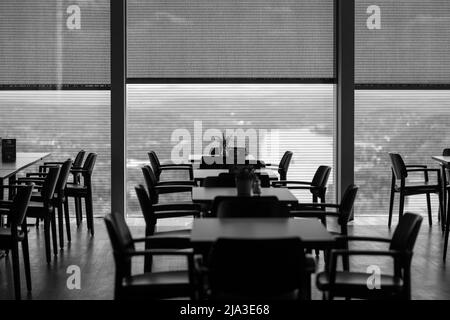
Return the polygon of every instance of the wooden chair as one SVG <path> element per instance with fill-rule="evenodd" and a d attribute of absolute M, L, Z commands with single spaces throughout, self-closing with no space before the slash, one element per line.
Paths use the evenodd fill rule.
<path fill-rule="evenodd" d="M 151 151 L 148 153 L 149 161 L 150 159 L 150 164 L 152 167 L 158 180 L 160 180 L 160 175 L 165 171 L 173 170 L 180 171 L 188 171 L 189 175 L 189 179 L 192 180 L 194 179 L 193 174 L 193 168 L 191 164 L 161 164 L 161 163 L 155 151 Z"/>
<path fill-rule="evenodd" d="M 270 168 L 273 167 L 278 169 L 278 172 L 280 176 L 280 180 L 287 180 L 287 175 L 290 164 L 291 161 L 293 156 L 293 152 L 289 151 L 286 151 L 281 159 L 279 164 L 278 167 L 275 167 L 271 164 L 265 164 L 266 168 Z"/>
<path fill-rule="evenodd" d="M 192 300 L 195 296 L 195 288 L 192 275 L 190 270 L 193 270 L 193 253 L 190 247 L 189 241 L 185 239 L 169 238 L 156 236 L 136 239 L 133 239 L 123 216 L 118 214 L 108 214 L 104 219 L 109 237 L 111 242 L 116 267 L 115 276 L 115 299 L 159 299 L 185 297 L 190 297 Z M 187 258 L 189 269 L 181 271 L 149 272 L 138 274 L 132 274 L 132 258 L 140 256 L 156 256 L 154 255 L 177 256 L 183 256 Z M 151 249 L 139 250 L 135 249 L 135 243 L 151 241 Z"/>
<path fill-rule="evenodd" d="M 47 263 L 51 263 L 51 255 L 50 236 L 52 237 L 53 247 L 55 257 L 58 253 L 57 242 L 54 195 L 61 167 L 58 165 L 49 167 L 44 180 L 40 188 L 41 188 L 39 201 L 31 201 L 26 212 L 26 216 L 32 218 L 40 219 L 44 221 L 44 232 L 46 256 Z M 36 178 L 19 178 L 17 182 L 22 184 L 36 181 Z"/>
<path fill-rule="evenodd" d="M 205 295 L 212 300 L 231 300 L 235 301 L 242 300 L 310 300 L 310 269 L 308 273 L 308 264 L 315 268 L 314 260 L 306 257 L 300 238 L 268 239 L 255 240 L 243 239 L 219 238 L 212 247 L 206 263 L 198 262 L 199 268 L 204 275 L 207 289 Z"/>
<path fill-rule="evenodd" d="M 391 239 L 378 238 L 372 237 L 360 237 L 356 236 L 341 238 L 340 241 L 364 241 L 385 243 L 389 244 L 389 250 L 357 250 L 339 249 L 331 251 L 330 264 L 329 270 L 319 273 L 316 278 L 316 282 L 317 288 L 325 293 L 324 298 L 327 294 L 330 300 L 337 296 L 341 297 L 365 299 L 411 299 L 411 264 L 414 245 L 418 235 L 422 221 L 422 217 L 416 214 L 409 213 L 405 213 L 401 218 Z M 393 274 L 389 275 L 383 273 L 379 275 L 379 287 L 369 288 L 368 283 L 369 274 L 365 272 L 337 271 L 337 261 L 338 257 L 349 257 L 352 256 L 385 256 L 393 258 L 394 264 Z"/>
<path fill-rule="evenodd" d="M 348 226 L 352 213 L 356 196 L 359 188 L 353 184 L 348 186 L 343 195 L 340 204 L 320 203 L 300 203 L 294 208 L 296 209 L 290 211 L 290 217 L 307 218 L 315 218 L 320 219 L 323 225 L 327 228 L 327 217 L 332 217 L 337 219 L 337 222 L 340 228 L 339 232 L 330 231 L 333 235 L 348 236 Z M 344 270 L 348 270 L 349 266 L 349 262 L 348 259 L 343 259 Z M 327 260 L 327 254 L 323 257 Z"/>
<path fill-rule="evenodd" d="M 400 194 L 399 217 L 400 219 L 403 213 L 405 197 L 413 195 L 426 194 L 429 225 L 432 226 L 432 218 L 430 194 L 438 194 L 441 215 L 443 212 L 443 194 L 442 183 L 439 169 L 431 169 L 424 165 L 406 165 L 399 153 L 389 153 L 391 164 L 392 176 L 390 200 L 389 217 L 388 223 L 389 229 L 391 226 L 395 192 Z M 422 172 L 424 175 L 424 182 L 417 184 L 406 184 L 406 180 L 410 172 Z M 430 183 L 428 173 L 431 172 L 435 172 L 437 176 L 437 183 Z M 396 184 L 398 180 L 401 184 Z M 444 227 L 442 224 L 442 230 Z"/>
<path fill-rule="evenodd" d="M 22 242 L 22 247 L 25 273 L 26 277 L 27 290 L 32 291 L 29 251 L 28 242 L 27 227 L 25 217 L 34 185 L 30 184 L 25 186 L 1 186 L 2 193 L 4 188 L 16 188 L 15 195 L 10 207 L 0 209 L 0 215 L 7 215 L 9 227 L 5 228 L 0 228 L 0 249 L 11 251 L 12 255 L 13 275 L 14 280 L 15 296 L 17 300 L 21 300 L 21 291 L 18 242 Z"/>
<path fill-rule="evenodd" d="M 303 190 L 309 190 L 311 193 L 313 202 L 317 202 L 319 198 L 322 203 L 326 201 L 325 197 L 327 188 L 327 184 L 329 176 L 331 171 L 331 167 L 327 166 L 319 166 L 319 168 L 317 169 L 311 182 L 303 181 L 297 181 L 283 180 L 271 182 L 273 187 L 286 187 L 290 189 Z"/>
<path fill-rule="evenodd" d="M 158 220 L 163 219 L 181 217 L 194 217 L 192 218 L 200 217 L 201 208 L 199 204 L 180 202 L 176 203 L 157 204 L 150 198 L 144 186 L 140 185 L 134 188 L 135 189 L 145 221 L 146 226 L 145 231 L 145 236 L 147 237 L 155 235 L 161 236 L 180 237 L 184 237 L 189 239 L 191 230 L 189 229 L 161 231 L 157 231 L 157 224 Z M 152 260 L 151 256 L 147 256 L 144 261 L 144 271 L 147 272 L 151 271 Z M 150 242 L 145 242 L 145 248 L 150 250 Z"/>
<path fill-rule="evenodd" d="M 75 175 L 79 174 L 83 178 L 81 184 L 76 181 L 71 182 L 66 184 L 65 194 L 67 198 L 64 204 L 65 208 L 64 207 L 65 212 L 69 213 L 68 198 L 73 197 L 76 203 L 77 199 L 85 199 L 87 226 L 92 236 L 94 235 L 93 210 L 93 200 L 92 195 L 93 193 L 92 176 L 97 157 L 97 153 L 89 153 L 87 156 L 82 169 L 74 168 L 76 169 L 71 169 L 71 173 Z M 79 226 L 82 218 L 77 214 L 77 226 Z M 81 214 L 81 205 L 80 210 L 79 214 Z"/>
<path fill-rule="evenodd" d="M 64 218 L 65 220 L 67 236 L 69 243 L 71 239 L 69 213 L 64 211 L 64 205 L 67 200 L 65 195 L 65 191 L 71 168 L 73 168 L 73 164 L 71 158 L 62 163 L 61 169 L 55 189 L 54 196 L 52 201 L 54 206 L 57 210 L 58 216 L 58 224 L 59 230 L 58 230 L 60 246 L 61 250 L 64 246 Z M 40 167 L 44 169 L 37 173 L 27 173 L 25 177 L 36 179 L 32 181 L 38 185 L 42 185 L 47 174 L 45 171 L 52 165 L 45 165 Z M 33 192 L 31 200 L 36 202 L 43 201 L 41 192 Z M 31 181 L 28 178 L 27 181 Z"/>

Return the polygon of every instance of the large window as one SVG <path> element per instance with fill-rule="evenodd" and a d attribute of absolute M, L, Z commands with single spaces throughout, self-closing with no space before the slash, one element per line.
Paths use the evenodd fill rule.
<path fill-rule="evenodd" d="M 295 152 L 288 178 L 310 180 L 320 164 L 333 165 L 334 125 L 335 52 L 334 31 L 334 0 L 281 0 L 232 1 L 210 0 L 189 1 L 129 0 L 127 10 L 127 60 L 128 154 L 128 213 L 140 212 L 133 187 L 143 182 L 140 166 L 148 162 L 147 152 L 154 149 L 164 161 L 170 161 L 172 151 L 179 142 L 173 135 L 176 130 L 185 129 L 193 139 L 201 123 L 200 136 L 212 128 L 224 132 L 228 129 L 254 130 L 258 135 L 256 155 L 266 161 L 277 164 L 286 149 Z M 311 200 L 309 193 L 299 192 L 298 197 Z M 334 192 L 334 182 L 330 181 L 330 198 Z M 188 141 L 193 154 L 195 150 L 194 141 Z M 202 141 L 204 149 L 210 141 Z"/>
<path fill-rule="evenodd" d="M 94 200 L 94 215 L 103 214 L 110 211 L 110 55 L 110 0 L 85 1 L 81 0 L 68 1 L 42 0 L 1 0 L 0 8 L 0 137 L 17 138 L 17 152 L 51 152 L 53 156 L 47 160 L 62 161 L 70 157 L 73 159 L 80 149 L 97 153 L 98 157 L 93 176 Z"/>
<path fill-rule="evenodd" d="M 170 161 L 172 151 L 180 142 L 179 137 L 171 138 L 177 129 L 186 129 L 193 140 L 187 141 L 194 152 L 194 136 L 199 129 L 202 136 L 210 129 L 224 130 L 229 129 L 255 130 L 258 135 L 258 143 L 257 154 L 261 159 L 274 164 L 278 163 L 284 151 L 291 150 L 295 154 L 287 177 L 296 180 L 311 180 L 318 165 L 333 165 L 334 101 L 334 85 L 329 84 L 160 84 L 142 85 L 128 85 L 128 205 L 130 214 L 140 212 L 134 189 L 135 185 L 143 183 L 143 177 L 139 166 L 148 163 L 147 152 L 154 149 L 164 161 Z M 311 201 L 309 192 L 295 192 L 300 199 Z M 329 183 L 329 198 L 333 200 L 334 184 L 332 176 Z M 180 175 L 164 175 L 165 180 L 181 176 Z M 204 139 L 202 150 L 211 141 Z M 194 128 L 195 122 L 201 123 L 201 127 Z"/>

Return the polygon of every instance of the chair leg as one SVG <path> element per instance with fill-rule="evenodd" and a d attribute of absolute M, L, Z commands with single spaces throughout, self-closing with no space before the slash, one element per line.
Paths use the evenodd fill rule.
<path fill-rule="evenodd" d="M 444 196 L 445 192 L 440 191 L 438 192 L 439 204 L 439 210 L 442 214 L 441 223 L 441 229 L 444 234 L 445 231 L 445 215 L 446 211 L 445 200 Z"/>
<path fill-rule="evenodd" d="M 57 256 L 58 252 L 57 235 L 56 220 L 56 213 L 54 210 L 51 217 L 51 231 L 52 241 L 53 245 L 54 255 Z"/>
<path fill-rule="evenodd" d="M 36 218 L 36 222 L 35 225 L 38 230 L 39 228 L 39 218 Z"/>
<path fill-rule="evenodd" d="M 429 222 L 429 226 L 432 226 L 432 217 L 431 204 L 430 195 L 428 192 L 426 195 L 427 204 L 428 218 Z"/>
<path fill-rule="evenodd" d="M 69 212 L 68 199 L 66 198 L 64 202 L 64 211 L 65 221 L 67 236 L 67 240 L 70 244 L 71 241 L 71 237 L 70 222 Z"/>
<path fill-rule="evenodd" d="M 83 216 L 82 199 L 79 197 L 76 198 L 78 209 L 78 213 L 80 221 L 80 224 L 83 220 Z"/>
<path fill-rule="evenodd" d="M 81 223 L 80 205 L 79 199 L 76 197 L 74 197 L 75 212 L 77 227 L 79 227 Z"/>
<path fill-rule="evenodd" d="M 93 208 L 92 195 L 91 191 L 92 190 L 88 191 L 85 199 L 86 209 L 86 216 L 89 229 L 92 236 L 94 236 L 94 232 L 93 213 Z"/>
<path fill-rule="evenodd" d="M 445 234 L 444 247 L 444 251 L 443 256 L 444 262 L 446 261 L 446 257 L 447 253 L 448 243 L 450 224 L 450 220 L 448 214 L 447 215 L 445 221 Z M 447 197 L 448 203 L 448 208 L 450 208 L 450 193 Z"/>
<path fill-rule="evenodd" d="M 30 291 L 32 290 L 31 277 L 30 261 L 29 254 L 28 237 L 26 229 L 24 232 L 25 232 L 24 238 L 22 241 L 22 248 L 24 264 L 26 278 L 27 290 Z"/>
<path fill-rule="evenodd" d="M 18 247 L 18 243 L 15 241 L 12 246 L 11 250 L 12 254 L 13 274 L 14 279 L 15 297 L 16 301 L 21 299 L 21 294 L 20 273 L 19 262 Z"/>
<path fill-rule="evenodd" d="M 395 193 L 394 189 L 391 186 L 390 199 L 389 215 L 388 226 L 390 229 L 392 221 L 393 207 L 394 203 Z"/>
<path fill-rule="evenodd" d="M 64 220 L 63 214 L 64 216 L 63 208 L 63 204 L 61 201 L 58 205 L 58 213 L 57 211 L 58 217 L 58 229 L 59 241 L 60 249 L 63 249 L 64 245 L 64 225 L 63 218 Z"/>
<path fill-rule="evenodd" d="M 51 255 L 50 236 L 50 221 L 49 217 L 46 217 L 44 220 L 44 230 L 45 246 L 47 263 L 50 263 L 51 261 Z"/>
<path fill-rule="evenodd" d="M 403 192 L 400 193 L 400 197 L 399 214 L 399 222 L 402 217 L 404 212 L 404 208 L 405 196 Z"/>

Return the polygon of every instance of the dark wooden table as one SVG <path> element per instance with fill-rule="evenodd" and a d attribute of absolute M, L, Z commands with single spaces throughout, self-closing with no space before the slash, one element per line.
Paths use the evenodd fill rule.
<path fill-rule="evenodd" d="M 16 162 L 0 162 L 0 185 L 4 185 L 4 180 L 8 179 L 11 181 L 16 179 L 17 173 L 27 168 L 28 167 L 33 165 L 47 157 L 51 155 L 51 153 L 26 153 L 18 152 L 16 155 Z M 0 199 L 3 199 L 3 190 L 1 190 L 0 195 Z"/>
<path fill-rule="evenodd" d="M 272 239 L 290 237 L 298 237 L 302 240 L 304 247 L 310 249 L 331 249 L 335 247 L 335 237 L 331 235 L 318 219 L 306 218 L 226 218 L 204 218 L 200 219 L 194 219 L 191 235 L 191 240 L 193 247 L 201 252 L 204 252 L 219 238 L 258 239 Z"/>
<path fill-rule="evenodd" d="M 192 187 L 192 198 L 193 202 L 198 203 L 212 203 L 216 196 L 237 196 L 237 188 L 217 187 L 219 188 Z M 289 189 L 285 188 L 261 188 L 261 196 L 276 196 L 280 202 L 286 204 L 290 204 L 294 205 L 298 203 L 298 199 L 293 195 Z"/>

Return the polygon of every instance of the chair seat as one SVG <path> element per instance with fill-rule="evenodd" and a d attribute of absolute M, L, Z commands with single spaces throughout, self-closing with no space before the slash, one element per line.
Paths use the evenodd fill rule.
<path fill-rule="evenodd" d="M 29 207 L 28 205 L 26 216 L 29 217 L 42 218 L 50 213 L 46 209 L 43 202 L 31 201 L 30 200 Z M 53 208 L 51 207 L 48 209 L 52 210 Z"/>
<path fill-rule="evenodd" d="M 393 293 L 399 293 L 403 287 L 403 282 L 401 278 L 388 275 L 381 275 L 380 284 L 380 289 L 369 289 L 367 285 L 367 281 L 370 275 L 371 274 L 360 272 L 348 272 L 342 271 L 340 272 L 336 272 L 336 279 L 333 288 L 334 294 L 338 296 L 347 296 L 367 298 L 372 296 L 376 296 L 380 294 Z M 326 272 L 320 272 L 316 278 L 316 284 L 319 290 L 326 291 L 330 290 L 330 283 L 329 274 Z"/>
<path fill-rule="evenodd" d="M 181 297 L 189 296 L 192 290 L 190 286 L 188 271 L 168 271 L 166 272 L 157 272 L 140 274 L 124 278 L 122 282 L 122 288 L 125 298 L 131 298 L 136 295 L 139 298 L 153 298 L 158 299 L 158 298 Z"/>

